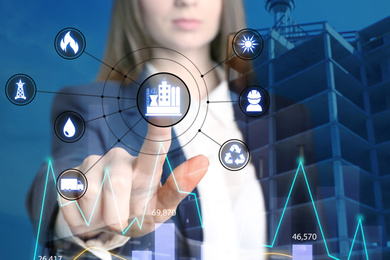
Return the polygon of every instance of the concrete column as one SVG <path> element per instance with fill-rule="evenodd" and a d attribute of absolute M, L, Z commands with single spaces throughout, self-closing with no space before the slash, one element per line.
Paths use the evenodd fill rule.
<path fill-rule="evenodd" d="M 273 60 L 275 57 L 275 40 L 271 38 L 268 40 L 269 48 L 268 57 L 270 61 L 268 66 L 269 72 L 268 79 L 269 77 L 269 88 L 270 100 L 269 115 L 270 113 L 269 122 L 269 178 L 269 201 L 270 211 L 277 210 L 277 189 L 275 177 L 276 173 L 276 164 L 277 166 L 276 158 L 276 154 L 274 146 L 276 139 L 276 128 L 274 115 L 275 109 L 274 84 L 274 67 Z M 279 220 L 276 214 L 272 214 L 270 217 L 270 236 L 271 242 L 274 237 L 276 229 L 278 225 Z"/>
<path fill-rule="evenodd" d="M 329 117 L 331 125 L 331 141 L 332 147 L 333 169 L 335 184 L 336 205 L 337 215 L 337 221 L 340 253 L 340 257 L 342 258 L 348 255 L 350 247 L 348 239 L 348 231 L 345 196 L 344 189 L 344 182 L 341 159 L 341 145 L 339 128 L 337 100 L 334 70 L 334 65 L 331 60 L 332 56 L 332 49 L 330 36 L 325 30 L 324 37 L 324 47 L 326 63 L 326 74 L 328 93 L 328 101 Z"/>
<path fill-rule="evenodd" d="M 382 235 L 379 239 L 378 243 L 380 247 L 386 247 L 386 230 L 385 226 L 386 224 L 383 213 L 384 211 L 383 202 L 382 192 L 379 178 L 380 176 L 379 169 L 379 165 L 377 153 L 375 147 L 376 142 L 375 137 L 374 125 L 373 125 L 369 91 L 368 87 L 366 69 L 363 62 L 360 67 L 360 71 L 361 81 L 364 89 L 363 94 L 364 109 L 370 116 L 366 121 L 368 140 L 370 144 L 370 154 L 369 152 L 371 169 L 372 173 L 376 178 L 373 183 L 373 187 L 375 200 L 375 207 L 378 211 L 382 213 L 377 215 L 378 230 L 378 234 Z M 361 41 L 358 37 L 357 46 L 359 51 L 361 51 Z M 390 58 L 387 58 L 388 64 L 390 67 Z"/>

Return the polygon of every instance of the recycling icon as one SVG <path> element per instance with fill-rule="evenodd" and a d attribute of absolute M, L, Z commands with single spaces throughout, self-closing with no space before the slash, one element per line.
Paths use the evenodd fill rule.
<path fill-rule="evenodd" d="M 246 160 L 245 156 L 241 152 L 241 150 L 237 144 L 234 144 L 230 146 L 229 152 L 225 153 L 225 157 L 224 160 L 226 164 L 231 164 L 236 163 L 234 164 L 239 165 L 243 164 Z"/>
<path fill-rule="evenodd" d="M 247 146 L 242 141 L 233 139 L 226 142 L 222 145 L 220 150 L 219 152 L 219 156 L 221 164 L 227 169 L 229 170 L 236 171 L 241 169 L 245 167 L 249 161 L 249 150 Z"/>

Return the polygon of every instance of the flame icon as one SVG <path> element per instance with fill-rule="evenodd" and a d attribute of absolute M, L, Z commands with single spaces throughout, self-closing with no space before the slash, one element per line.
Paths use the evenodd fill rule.
<path fill-rule="evenodd" d="M 78 44 L 70 35 L 70 31 L 71 32 L 70 30 L 64 37 L 61 41 L 60 44 L 61 49 L 66 52 L 67 50 L 67 46 L 69 45 L 73 50 L 75 54 L 77 53 L 79 49 L 79 45 Z"/>
<path fill-rule="evenodd" d="M 76 131 L 75 127 L 71 119 L 69 117 L 63 128 L 63 132 L 66 137 L 70 138 L 74 136 Z"/>

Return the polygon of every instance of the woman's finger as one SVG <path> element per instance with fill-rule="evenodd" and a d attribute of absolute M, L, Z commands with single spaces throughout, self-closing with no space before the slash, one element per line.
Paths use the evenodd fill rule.
<path fill-rule="evenodd" d="M 188 193 L 193 191 L 197 185 L 207 172 L 209 164 L 208 158 L 202 155 L 197 156 L 192 158 L 183 163 L 173 170 L 173 173 L 169 177 L 163 186 L 159 190 L 156 195 L 157 199 L 156 207 L 161 210 L 166 209 L 176 209 L 178 205 L 188 194 Z M 169 215 L 168 217 L 162 221 L 164 221 L 170 217 Z"/>
<path fill-rule="evenodd" d="M 131 160 L 132 156 L 127 153 L 124 149 L 116 148 L 111 150 L 109 155 L 110 161 L 106 170 L 106 174 L 103 187 L 103 216 L 106 227 L 107 226 L 111 229 L 117 231 L 122 231 L 127 228 L 130 211 L 130 199 L 132 188 L 132 167 Z"/>
<path fill-rule="evenodd" d="M 165 155 L 168 151 L 170 146 L 171 132 L 172 131 L 171 127 L 159 127 L 149 124 L 148 127 L 148 132 L 147 134 L 139 155 L 137 159 L 136 168 L 136 172 L 141 172 L 147 176 L 151 176 L 157 172 L 159 175 L 157 179 L 159 180 L 162 172 L 162 167 L 164 163 L 165 159 Z"/>

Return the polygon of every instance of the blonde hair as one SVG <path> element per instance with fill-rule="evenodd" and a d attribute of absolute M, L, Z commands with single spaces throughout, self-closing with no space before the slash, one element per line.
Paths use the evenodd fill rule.
<path fill-rule="evenodd" d="M 139 63 L 151 58 L 149 52 L 149 57 L 145 57 L 144 51 L 143 56 L 135 51 L 147 47 L 151 47 L 152 42 L 149 35 L 145 33 L 140 5 L 139 0 L 114 0 L 110 29 L 104 57 L 103 61 L 106 65 L 101 66 L 97 79 L 101 81 L 105 81 L 111 70 L 107 65 L 112 66 L 116 65 L 115 69 L 123 73 L 131 70 Z M 223 9 L 221 19 L 221 24 L 219 32 L 216 37 L 211 43 L 211 59 L 218 63 L 221 62 L 227 58 L 227 53 L 228 35 L 238 31 L 245 27 L 245 18 L 242 0 L 223 0 Z M 110 80 L 119 80 L 119 74 L 113 72 L 109 77 Z"/>

